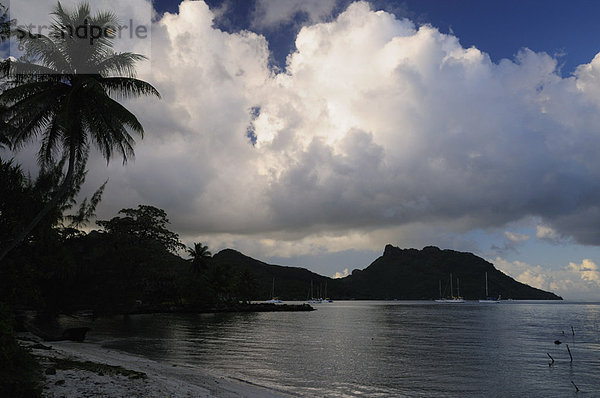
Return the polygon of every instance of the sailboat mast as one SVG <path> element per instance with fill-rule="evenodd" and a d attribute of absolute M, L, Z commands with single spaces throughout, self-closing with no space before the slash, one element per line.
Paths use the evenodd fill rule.
<path fill-rule="evenodd" d="M 441 282 L 441 278 L 439 281 L 439 295 L 440 299 L 442 299 L 442 295 Z"/>
<path fill-rule="evenodd" d="M 461 298 L 460 297 L 460 291 L 459 278 L 457 278 L 457 297 Z"/>
<path fill-rule="evenodd" d="M 488 280 L 487 271 L 485 274 L 486 290 L 486 298 L 489 297 L 488 290 Z"/>
<path fill-rule="evenodd" d="M 450 298 L 454 297 L 453 296 L 453 292 L 452 277 L 452 273 L 450 273 Z"/>

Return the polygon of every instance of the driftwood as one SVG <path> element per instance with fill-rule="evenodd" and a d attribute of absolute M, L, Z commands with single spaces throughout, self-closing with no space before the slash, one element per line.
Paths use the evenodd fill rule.
<path fill-rule="evenodd" d="M 566 345 L 570 358 L 570 362 L 574 361 L 573 360 L 573 358 L 569 347 L 567 343 Z"/>
<path fill-rule="evenodd" d="M 575 388 L 577 393 L 578 392 L 580 391 L 578 387 L 577 386 L 572 380 L 571 382 Z"/>

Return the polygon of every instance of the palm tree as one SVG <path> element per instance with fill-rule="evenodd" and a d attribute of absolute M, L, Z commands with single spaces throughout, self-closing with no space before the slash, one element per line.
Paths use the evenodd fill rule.
<path fill-rule="evenodd" d="M 207 246 L 200 243 L 194 243 L 194 248 L 188 247 L 187 250 L 188 254 L 191 256 L 192 270 L 197 273 L 206 268 L 208 260 L 212 255 Z"/>
<path fill-rule="evenodd" d="M 158 91 L 151 84 L 135 78 L 135 63 L 146 58 L 142 55 L 128 52 L 118 53 L 113 50 L 113 40 L 110 29 L 103 29 L 106 34 L 91 43 L 89 38 L 78 38 L 79 28 L 119 26 L 115 15 L 109 12 L 99 12 L 92 16 L 88 4 L 81 4 L 71 11 L 65 10 L 59 2 L 52 14 L 54 18 L 50 34 L 46 36 L 17 29 L 12 32 L 25 50 L 25 61 L 5 60 L 1 68 L 10 85 L 0 96 L 0 124 L 11 144 L 16 149 L 31 141 L 42 138 L 38 157 L 42 165 L 54 162 L 57 154 L 68 160 L 67 171 L 55 195 L 42 210 L 8 245 L 0 255 L 0 260 L 23 240 L 50 211 L 60 205 L 66 199 L 76 177 L 75 172 L 84 168 L 87 153 L 91 144 L 98 148 L 108 163 L 115 152 L 121 155 L 124 165 L 134 154 L 134 133 L 143 138 L 143 127 L 134 115 L 115 99 L 154 95 L 160 98 Z"/>

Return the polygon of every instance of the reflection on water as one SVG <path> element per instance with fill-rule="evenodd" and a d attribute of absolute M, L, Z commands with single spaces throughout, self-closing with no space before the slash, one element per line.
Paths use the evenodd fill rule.
<path fill-rule="evenodd" d="M 581 389 L 578 396 L 600 392 L 600 304 L 529 303 L 438 305 L 431 302 L 336 302 L 317 306 L 317 311 L 304 313 L 215 314 L 191 315 L 143 315 L 96 320 L 89 338 L 110 348 L 119 349 L 158 360 L 216 370 L 262 385 L 304 396 L 507 396 L 572 396 L 575 392 L 571 380 Z M 551 354 L 557 362 L 550 368 L 547 353 Z M 570 346 L 574 359 L 571 364 L 565 344 Z M 554 340 L 561 340 L 563 344 L 555 345 Z"/>

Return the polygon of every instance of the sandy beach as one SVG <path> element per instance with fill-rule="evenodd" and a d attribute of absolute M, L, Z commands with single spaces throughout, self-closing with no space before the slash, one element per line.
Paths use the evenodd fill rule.
<path fill-rule="evenodd" d="M 32 341 L 36 339 L 27 336 L 21 343 L 31 348 L 34 355 L 38 357 L 42 365 L 45 379 L 42 396 L 49 398 L 104 397 L 220 397 L 228 398 L 241 397 L 257 398 L 261 397 L 272 398 L 290 396 L 223 375 L 217 375 L 205 370 L 174 363 L 163 363 L 117 351 L 105 349 L 96 344 L 65 341 L 48 343 Z"/>

